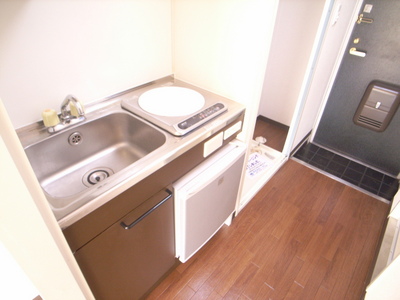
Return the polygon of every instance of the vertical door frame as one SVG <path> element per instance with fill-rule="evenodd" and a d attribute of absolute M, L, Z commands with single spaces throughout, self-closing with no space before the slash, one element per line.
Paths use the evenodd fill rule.
<path fill-rule="evenodd" d="M 319 25 L 311 52 L 309 61 L 306 70 L 303 81 L 298 98 L 289 129 L 288 133 L 282 153 L 289 158 L 291 152 L 296 135 L 297 130 L 299 126 L 301 119 L 302 113 L 304 109 L 312 82 L 318 60 L 319 54 L 321 50 L 331 15 L 332 10 L 335 0 L 325 0 L 325 5 L 321 16 L 321 20 Z"/>
<path fill-rule="evenodd" d="M 352 16 L 348 22 L 348 28 L 346 33 L 343 38 L 341 48 L 338 55 L 334 66 L 331 72 L 330 78 L 327 85 L 324 96 L 322 100 L 321 105 L 312 130 L 310 138 L 311 143 L 314 139 L 315 135 L 323 114 L 325 108 L 331 91 L 342 61 L 348 46 L 348 42 L 351 36 L 357 20 L 359 12 L 363 4 L 364 0 L 352 0 L 356 2 L 355 8 L 353 12 Z M 338 2 L 343 0 L 333 0 Z M 314 82 L 317 84 L 319 82 Z"/>

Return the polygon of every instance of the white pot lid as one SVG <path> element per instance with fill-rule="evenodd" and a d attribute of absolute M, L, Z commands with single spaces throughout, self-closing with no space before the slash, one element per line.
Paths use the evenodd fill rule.
<path fill-rule="evenodd" d="M 162 87 L 149 90 L 142 94 L 139 98 L 138 103 L 141 108 L 147 112 L 155 115 L 173 117 L 189 115 L 201 109 L 205 103 L 204 97 L 198 92 L 187 88 L 170 86 L 172 87 Z"/>

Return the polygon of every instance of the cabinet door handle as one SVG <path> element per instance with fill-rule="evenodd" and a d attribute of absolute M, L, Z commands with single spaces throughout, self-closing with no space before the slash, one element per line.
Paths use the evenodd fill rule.
<path fill-rule="evenodd" d="M 169 189 L 165 189 L 168 194 L 164 199 L 159 202 L 143 214 L 137 219 L 130 224 L 128 225 L 124 222 L 122 221 L 120 224 L 124 229 L 129 230 L 151 213 L 160 206 L 172 197 L 172 193 Z"/>

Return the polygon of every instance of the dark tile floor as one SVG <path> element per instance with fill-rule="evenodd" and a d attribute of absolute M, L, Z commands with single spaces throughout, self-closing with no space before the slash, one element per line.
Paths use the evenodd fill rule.
<path fill-rule="evenodd" d="M 294 157 L 330 174 L 347 182 L 369 192 L 391 201 L 399 188 L 399 182 L 397 179 L 370 168 L 346 158 L 322 148 L 312 143 L 305 143 L 294 155 Z"/>

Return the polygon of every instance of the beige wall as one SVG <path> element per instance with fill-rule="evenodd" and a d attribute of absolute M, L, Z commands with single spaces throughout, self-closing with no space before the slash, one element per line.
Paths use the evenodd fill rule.
<path fill-rule="evenodd" d="M 73 94 L 85 104 L 126 89 L 172 73 L 171 46 L 171 0 L 129 1 L 120 0 L 112 1 L 81 0 L 77 1 L 61 0 L 54 1 L 48 0 L 19 0 L 1 0 L 0 8 L 0 96 L 3 100 L 15 128 L 40 120 L 42 109 L 53 108 L 59 111 L 61 102 L 67 94 Z"/>
<path fill-rule="evenodd" d="M 226 0 L 212 1 L 196 0 L 192 1 L 176 0 L 173 7 L 174 41 L 174 72 L 177 77 L 185 80 L 246 105 L 247 110 L 244 127 L 246 133 L 252 132 L 252 127 L 256 116 L 272 34 L 278 1 L 252 0 Z M 251 134 L 247 134 L 243 139 L 248 139 Z"/>

